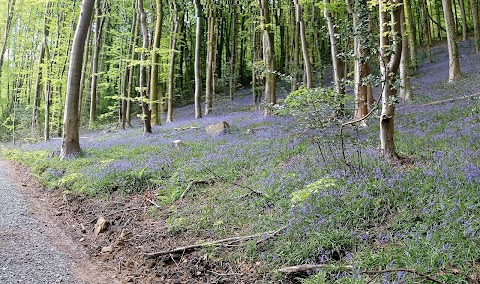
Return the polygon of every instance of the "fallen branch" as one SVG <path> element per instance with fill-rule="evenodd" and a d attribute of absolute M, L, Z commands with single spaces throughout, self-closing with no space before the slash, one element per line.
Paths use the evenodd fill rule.
<path fill-rule="evenodd" d="M 397 110 L 407 108 L 411 106 L 419 107 L 435 105 L 452 102 L 456 101 L 469 99 L 480 96 L 480 93 L 456 98 L 453 98 L 441 100 L 428 103 L 417 105 L 404 106 L 399 108 L 397 108 Z"/>
<path fill-rule="evenodd" d="M 354 267 L 350 265 L 338 266 L 331 264 L 304 264 L 300 265 L 282 268 L 277 270 L 278 272 L 283 273 L 289 274 L 301 272 L 312 271 L 323 269 L 330 269 L 338 271 L 353 271 Z M 384 273 L 405 272 L 414 274 L 424 278 L 435 283 L 444 284 L 444 283 L 428 275 L 424 274 L 412 269 L 402 268 L 397 269 L 375 270 L 367 270 L 358 272 L 361 274 L 375 274 L 375 276 L 367 283 L 371 283 L 377 276 Z"/>
<path fill-rule="evenodd" d="M 236 186 L 246 189 L 247 189 L 253 194 L 260 196 L 268 197 L 268 195 L 266 193 L 258 191 L 250 187 L 233 182 L 228 181 L 228 180 L 223 177 L 218 175 L 214 172 L 205 166 L 203 165 L 201 165 L 202 167 L 212 174 L 217 178 L 221 180 L 226 183 Z"/>
<path fill-rule="evenodd" d="M 189 127 L 182 127 L 174 128 L 175 131 L 181 131 L 193 129 L 198 129 L 200 128 L 195 126 L 191 126 Z"/>
<path fill-rule="evenodd" d="M 349 265 L 343 266 L 337 266 L 329 264 L 302 264 L 304 265 L 300 265 L 282 268 L 276 271 L 288 274 L 309 271 L 314 271 L 316 270 L 328 268 L 338 270 L 347 271 L 351 271 L 353 270 L 353 266 Z"/>
<path fill-rule="evenodd" d="M 186 189 L 184 190 L 179 199 L 182 200 L 187 192 L 192 188 L 195 186 L 204 185 L 213 185 L 215 182 L 216 181 L 212 178 L 205 180 L 198 180 L 190 181 Z"/>
<path fill-rule="evenodd" d="M 277 231 L 272 231 L 264 233 L 261 233 L 245 236 L 232 237 L 215 241 L 179 247 L 169 250 L 143 254 L 148 258 L 153 258 L 165 255 L 179 253 L 183 253 L 187 251 L 198 249 L 211 246 L 218 246 L 227 244 L 231 244 L 237 242 L 250 240 L 259 237 L 264 237 L 262 236 L 270 237 L 270 235 L 274 235 L 278 234 L 279 230 L 275 230 Z"/>
<path fill-rule="evenodd" d="M 397 269 L 390 269 L 374 271 L 364 271 L 360 273 L 369 274 L 374 274 L 379 275 L 385 273 L 402 272 L 406 272 L 410 273 L 415 274 L 426 279 L 435 283 L 442 284 L 444 284 L 444 282 L 442 282 L 428 275 L 424 274 L 412 269 L 401 268 Z"/>

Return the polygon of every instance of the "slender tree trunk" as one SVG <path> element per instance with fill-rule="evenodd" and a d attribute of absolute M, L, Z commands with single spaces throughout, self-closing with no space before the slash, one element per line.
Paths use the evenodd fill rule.
<path fill-rule="evenodd" d="M 150 106 L 152 118 L 153 125 L 160 125 L 159 106 L 159 101 L 162 97 L 160 93 L 158 78 L 159 74 L 159 62 L 160 58 L 159 54 L 160 42 L 162 34 L 163 14 L 162 0 L 156 0 L 156 19 L 154 41 L 153 45 L 152 60 L 151 72 L 150 79 L 150 97 L 151 101 Z"/>
<path fill-rule="evenodd" d="M 343 98 L 345 93 L 345 87 L 341 84 L 341 80 L 344 76 L 344 65 L 338 55 L 338 51 L 336 35 L 336 29 L 334 21 L 333 21 L 331 13 L 328 7 L 330 4 L 330 0 L 324 0 L 325 7 L 324 12 L 324 16 L 327 21 L 330 41 L 333 70 L 333 72 L 335 91 L 340 101 L 344 99 Z M 338 109 L 335 111 L 340 112 L 344 111 L 343 110 L 343 104 L 339 103 Z"/>
<path fill-rule="evenodd" d="M 231 47 L 230 68 L 229 91 L 230 100 L 233 101 L 234 95 L 236 91 L 237 66 L 237 59 L 238 27 L 237 21 L 238 15 L 237 0 L 231 0 L 231 14 L 232 20 L 231 27 L 232 31 L 231 42 L 232 42 Z"/>
<path fill-rule="evenodd" d="M 274 37 L 271 25 L 270 18 L 269 0 L 259 0 L 260 8 L 260 13 L 262 24 L 263 53 L 263 57 L 265 68 L 265 98 L 267 106 L 265 110 L 265 115 L 269 115 L 273 114 L 272 108 L 276 103 L 276 78 L 275 71 L 276 73 L 275 60 Z"/>
<path fill-rule="evenodd" d="M 470 0 L 470 6 L 474 29 L 474 33 L 475 47 L 476 53 L 480 53 L 480 24 L 478 10 L 478 0 Z"/>
<path fill-rule="evenodd" d="M 99 63 L 99 57 L 101 45 L 101 37 L 104 23 L 105 19 L 101 11 L 100 2 L 102 0 L 96 0 L 95 7 L 95 18 L 94 43 L 92 60 L 91 89 L 90 113 L 89 124 L 92 128 L 96 120 L 97 94 L 98 71 Z"/>
<path fill-rule="evenodd" d="M 313 77 L 312 66 L 310 60 L 308 48 L 307 44 L 306 31 L 305 23 L 302 17 L 302 6 L 298 0 L 293 0 L 295 6 L 296 14 L 296 21 L 299 28 L 300 39 L 301 39 L 302 52 L 304 63 L 304 68 L 306 83 L 307 88 L 313 88 Z"/>
<path fill-rule="evenodd" d="M 213 104 L 214 75 L 215 47 L 214 48 L 215 43 L 214 39 L 215 29 L 215 18 L 214 9 L 212 1 L 207 1 L 207 9 L 208 17 L 207 24 L 208 28 L 207 33 L 207 47 L 206 70 L 205 103 L 205 115 L 209 115 L 212 110 Z"/>
<path fill-rule="evenodd" d="M 432 40 L 432 29 L 430 24 L 429 15 L 428 5 L 427 0 L 420 0 L 421 2 L 421 8 L 423 13 L 424 29 L 424 33 L 426 37 L 426 42 L 427 56 L 430 63 L 432 62 L 431 50 Z"/>
<path fill-rule="evenodd" d="M 414 17 L 412 11 L 412 5 L 411 0 L 404 0 L 404 14 L 406 19 L 405 21 L 407 38 L 408 40 L 407 45 L 409 54 L 408 56 L 410 61 L 406 63 L 410 65 L 411 69 L 412 68 L 416 69 L 418 64 L 417 59 L 416 35 L 416 26 L 414 21 Z"/>
<path fill-rule="evenodd" d="M 146 53 L 148 49 L 149 43 L 149 36 L 147 28 L 146 18 L 146 14 L 144 10 L 143 4 L 143 0 L 138 0 L 137 5 L 139 21 L 141 29 L 142 34 L 143 42 L 142 46 L 143 50 L 141 53 L 140 76 L 139 81 L 139 92 L 140 94 L 139 99 L 141 104 L 142 110 L 142 119 L 144 123 L 144 134 L 152 133 L 151 119 L 151 115 L 148 102 L 147 90 L 146 81 L 147 83 Z"/>
<path fill-rule="evenodd" d="M 79 101 L 79 106 L 80 126 L 82 122 L 82 120 L 81 122 L 82 112 L 82 107 L 84 98 L 85 82 L 86 75 L 87 71 L 87 66 L 89 59 L 89 48 L 91 40 L 91 34 L 92 30 L 91 27 L 91 23 L 89 28 L 88 31 L 86 39 L 86 45 L 85 50 L 84 61 L 82 66 L 82 70 L 80 82 Z"/>
<path fill-rule="evenodd" d="M 13 17 L 14 13 L 15 3 L 16 5 L 16 0 L 8 0 L 7 13 L 6 17 L 6 21 L 4 33 L 2 48 L 0 52 L 0 79 L 2 74 L 2 69 L 4 61 L 4 57 L 7 47 L 8 43 L 8 39 L 11 27 Z"/>
<path fill-rule="evenodd" d="M 201 65 L 200 63 L 202 55 L 202 46 L 201 48 L 203 30 L 202 23 L 202 6 L 200 0 L 195 0 L 195 6 L 196 28 L 195 53 L 194 73 L 195 79 L 195 93 L 194 97 L 195 109 L 195 118 L 198 119 L 202 117 L 201 102 L 202 86 L 201 69 L 200 71 Z"/>
<path fill-rule="evenodd" d="M 454 19 L 452 11 L 452 5 L 451 0 L 442 0 L 442 4 L 444 12 L 446 30 L 447 32 L 447 41 L 449 57 L 449 76 L 448 81 L 453 82 L 459 80 L 461 77 L 458 48 L 456 40 L 456 32 Z"/>
<path fill-rule="evenodd" d="M 131 117 L 131 108 L 132 94 L 133 82 L 134 66 L 129 66 L 128 63 L 124 71 L 123 99 L 122 104 L 122 112 L 121 125 L 122 129 L 125 129 L 126 125 L 130 125 Z M 136 12 L 134 12 L 133 15 L 131 31 L 130 36 L 130 42 L 129 46 L 128 53 L 130 57 L 130 62 L 133 62 L 135 59 L 135 49 L 138 33 L 139 19 Z M 134 11 L 138 10 L 137 9 L 136 1 L 134 1 Z"/>
<path fill-rule="evenodd" d="M 363 79 L 370 74 L 364 48 L 365 43 L 369 34 L 368 17 L 369 12 L 367 9 L 366 1 L 358 0 L 354 1 L 353 5 L 351 0 L 346 0 L 348 12 L 352 15 L 354 34 L 354 41 L 353 45 L 354 51 L 354 79 L 355 83 L 354 87 L 355 99 L 355 118 L 358 119 L 365 117 L 368 112 L 368 94 L 369 88 L 368 84 L 364 84 Z M 362 121 L 360 125 L 362 126 L 366 126 L 366 122 Z M 360 20 L 365 21 L 359 25 Z"/>
<path fill-rule="evenodd" d="M 176 0 L 172 0 L 171 4 L 172 16 L 172 28 L 171 32 L 170 55 L 169 78 L 168 83 L 168 109 L 166 121 L 171 123 L 173 120 L 173 111 L 174 87 L 175 65 L 175 59 L 177 51 L 176 52 L 177 45 L 177 41 L 179 30 L 179 14 L 178 5 Z"/>
<path fill-rule="evenodd" d="M 401 82 L 400 97 L 406 100 L 410 100 L 412 97 L 412 90 L 409 72 L 410 53 L 408 47 L 409 47 L 407 26 L 406 24 L 405 17 L 404 9 L 401 9 L 401 17 L 400 15 L 401 23 L 402 51 L 400 66 L 400 78 Z"/>
<path fill-rule="evenodd" d="M 398 159 L 398 155 L 396 151 L 394 140 L 394 127 L 395 105 L 393 102 L 396 96 L 396 90 L 394 86 L 394 81 L 398 71 L 402 51 L 400 19 L 400 7 L 397 5 L 393 6 L 388 4 L 387 0 L 379 0 L 379 9 L 380 13 L 379 17 L 380 33 L 380 63 L 382 78 L 382 108 L 380 118 L 380 134 L 381 148 L 386 159 Z M 393 4 L 401 4 L 401 0 L 390 2 Z M 390 10 L 390 22 L 387 18 L 387 11 Z M 393 46 L 394 51 L 390 56 L 389 50 Z M 391 40 L 389 34 L 392 38 Z"/>
<path fill-rule="evenodd" d="M 467 40 L 467 26 L 466 13 L 465 9 L 464 0 L 459 0 L 459 4 L 460 8 L 462 23 L 462 37 L 463 41 Z"/>
<path fill-rule="evenodd" d="M 61 151 L 60 156 L 61 160 L 70 155 L 78 155 L 81 151 L 79 137 L 79 93 L 80 77 L 79 75 L 82 69 L 85 41 L 93 11 L 94 4 L 94 0 L 83 0 L 80 14 L 71 50 L 70 61 L 68 75 L 67 90 L 65 106 L 64 123 L 64 127 Z"/>
<path fill-rule="evenodd" d="M 300 61 L 300 26 L 298 21 L 296 21 L 296 12 L 295 6 L 291 6 L 291 21 L 294 25 L 292 41 L 292 76 L 293 74 L 291 89 L 292 92 L 298 90 L 299 85 Z"/>

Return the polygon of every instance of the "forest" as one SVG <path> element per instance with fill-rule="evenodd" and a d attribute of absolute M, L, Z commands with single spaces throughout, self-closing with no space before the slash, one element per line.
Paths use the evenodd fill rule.
<path fill-rule="evenodd" d="M 0 158 L 20 163 L 47 191 L 52 204 L 72 223 L 71 236 L 83 240 L 85 252 L 114 269 L 122 283 L 480 283 L 480 136 L 480 29 L 477 0 L 193 0 L 0 0 L 0 31 L 4 32 L 0 42 Z"/>

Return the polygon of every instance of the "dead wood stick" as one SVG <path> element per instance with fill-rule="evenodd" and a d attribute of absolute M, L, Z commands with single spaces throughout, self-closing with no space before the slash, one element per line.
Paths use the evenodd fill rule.
<path fill-rule="evenodd" d="M 279 272 L 288 274 L 309 271 L 313 270 L 326 269 L 330 269 L 346 271 L 353 271 L 354 267 L 350 265 L 338 266 L 330 264 L 304 264 L 300 265 L 282 268 L 277 270 Z M 375 274 L 377 275 L 385 273 L 402 272 L 406 272 L 410 273 L 415 274 L 426 279 L 435 283 L 444 284 L 444 283 L 428 275 L 424 274 L 412 269 L 402 268 L 397 269 L 375 270 L 368 270 L 359 272 L 362 274 Z"/>
<path fill-rule="evenodd" d="M 118 210 L 105 215 L 104 218 L 106 218 L 110 217 L 119 213 L 122 213 L 132 211 L 140 210 L 143 208 L 141 207 L 136 207 L 134 208 L 130 208 Z M 99 217 L 96 217 L 89 222 L 90 223 L 92 223 L 96 221 Z"/>
<path fill-rule="evenodd" d="M 435 105 L 452 102 L 462 100 L 464 100 L 480 96 L 480 93 L 456 98 L 453 98 L 441 100 L 427 103 L 418 105 L 413 105 L 405 106 L 397 108 L 397 110 L 400 109 L 402 109 L 410 107 L 419 107 Z"/>
<path fill-rule="evenodd" d="M 228 180 L 223 177 L 218 175 L 214 172 L 205 166 L 203 165 L 201 165 L 202 167 L 212 174 L 217 178 L 221 180 L 226 183 L 236 186 L 246 189 L 250 190 L 251 193 L 256 195 L 261 196 L 268 197 L 268 195 L 266 193 L 258 191 L 250 187 L 233 182 L 228 181 Z"/>
<path fill-rule="evenodd" d="M 419 272 L 413 269 L 401 268 L 397 268 L 399 269 L 392 269 L 380 270 L 374 271 L 376 270 L 368 271 L 364 271 L 360 273 L 369 274 L 379 274 L 397 272 L 406 272 L 418 275 L 419 276 L 438 284 L 444 284 L 444 282 L 442 282 L 430 276 Z"/>
<path fill-rule="evenodd" d="M 190 181 L 186 189 L 184 190 L 179 199 L 182 200 L 187 192 L 193 187 L 195 186 L 202 185 L 211 185 L 215 183 L 215 180 L 212 178 L 205 180 L 198 180 Z"/>
<path fill-rule="evenodd" d="M 149 253 L 145 253 L 144 255 L 149 258 L 153 258 L 169 254 L 180 253 L 187 251 L 201 248 L 211 246 L 217 246 L 226 244 L 230 244 L 236 242 L 245 241 L 259 237 L 265 236 L 269 236 L 273 234 L 278 234 L 279 229 L 275 231 L 272 231 L 264 233 L 261 233 L 245 236 L 232 237 L 215 241 L 196 244 L 180 247 L 175 248 L 171 250 Z"/>
<path fill-rule="evenodd" d="M 300 265 L 282 268 L 277 270 L 279 272 L 288 274 L 302 272 L 313 270 L 323 269 L 328 268 L 332 268 L 338 270 L 348 271 L 352 271 L 353 270 L 353 266 L 349 265 L 341 266 L 337 266 L 329 264 L 302 264 L 304 265 Z"/>

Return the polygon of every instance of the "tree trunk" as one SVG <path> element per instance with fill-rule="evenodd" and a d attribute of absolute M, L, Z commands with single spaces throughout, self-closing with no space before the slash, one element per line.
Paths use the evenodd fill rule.
<path fill-rule="evenodd" d="M 369 21 L 369 12 L 367 8 L 366 1 L 358 0 L 354 1 L 354 6 L 351 0 L 346 0 L 348 12 L 352 15 L 354 35 L 354 42 L 353 46 L 354 50 L 354 79 L 355 83 L 354 87 L 355 99 L 355 118 L 360 119 L 364 117 L 368 114 L 368 97 L 369 85 L 363 83 L 363 79 L 370 74 L 370 70 L 366 58 L 364 47 L 366 39 L 369 33 L 369 26 L 367 21 Z M 362 126 L 366 126 L 366 122 L 362 121 L 360 125 Z M 365 22 L 359 24 L 360 19 Z"/>
<path fill-rule="evenodd" d="M 38 71 L 35 86 L 35 94 L 33 108 L 33 112 L 32 127 L 34 135 L 36 135 L 39 129 L 40 104 L 42 92 L 42 81 L 43 71 L 44 67 L 42 66 L 45 60 L 47 44 L 47 38 L 49 34 L 48 21 L 48 17 L 50 9 L 50 3 L 51 2 L 47 1 L 45 10 L 44 23 L 44 32 L 42 41 L 41 46 L 40 54 Z"/>
<path fill-rule="evenodd" d="M 202 23 L 202 6 L 200 0 L 195 0 L 195 5 L 196 27 L 195 54 L 194 72 L 195 78 L 195 93 L 194 97 L 195 109 L 195 118 L 198 119 L 202 117 L 201 102 L 202 87 L 201 70 L 200 71 L 201 66 L 200 62 L 202 55 L 201 48 L 203 30 Z"/>
<path fill-rule="evenodd" d="M 400 64 L 400 78 L 401 82 L 400 97 L 406 100 L 412 100 L 412 90 L 409 72 L 410 53 L 408 49 L 409 45 L 407 33 L 408 33 L 406 24 L 405 17 L 404 9 L 401 9 L 401 13 L 400 20 L 401 18 L 400 26 L 401 24 L 402 47 L 402 52 Z"/>
<path fill-rule="evenodd" d="M 140 94 L 139 99 L 141 104 L 142 110 L 142 119 L 144 123 L 144 134 L 152 133 L 151 120 L 151 115 L 148 102 L 147 87 L 146 54 L 149 44 L 149 36 L 147 28 L 146 18 L 146 14 L 144 10 L 143 4 L 143 0 L 138 0 L 137 5 L 139 21 L 141 29 L 143 41 L 142 47 L 140 68 L 139 86 Z"/>
<path fill-rule="evenodd" d="M 100 2 L 102 0 L 96 0 L 95 7 L 95 16 L 94 43 L 92 61 L 91 81 L 90 110 L 89 127 L 93 127 L 96 120 L 97 94 L 98 70 L 99 60 L 99 56 L 101 45 L 101 38 L 105 16 L 101 13 Z"/>
<path fill-rule="evenodd" d="M 292 22 L 293 23 L 295 23 L 295 28 L 293 29 L 292 46 L 292 72 L 293 74 L 291 89 L 292 92 L 298 90 L 299 85 L 300 61 L 300 26 L 298 22 L 296 20 L 296 15 L 293 11 L 296 11 L 295 7 L 291 7 L 292 11 L 292 15 L 291 14 Z"/>
<path fill-rule="evenodd" d="M 380 63 L 382 78 L 382 108 L 380 118 L 380 133 L 381 149 L 385 158 L 390 160 L 399 158 L 395 148 L 394 137 L 394 123 L 396 90 L 394 86 L 394 81 L 398 71 L 402 51 L 400 17 L 400 7 L 396 5 L 389 6 L 386 0 L 379 0 L 379 8 L 380 14 L 379 18 L 380 34 Z M 389 49 L 393 46 L 394 50 L 393 55 L 390 55 Z M 390 10 L 390 21 L 387 20 L 387 11 Z M 401 0 L 397 1 L 392 1 L 392 4 L 401 4 Z M 393 38 L 389 39 L 389 34 Z"/>
<path fill-rule="evenodd" d="M 4 41 L 2 45 L 2 48 L 0 52 L 0 78 L 1 78 L 3 66 L 4 59 L 4 55 L 6 51 L 8 43 L 8 39 L 12 22 L 16 0 L 9 0 L 8 3 L 7 11 L 5 28 L 4 33 Z"/>
<path fill-rule="evenodd" d="M 331 54 L 332 60 L 335 91 L 340 101 L 341 101 L 342 101 L 345 93 L 345 89 L 340 80 L 344 77 L 344 65 L 338 55 L 338 51 L 336 35 L 336 29 L 334 21 L 333 21 L 331 13 L 328 6 L 330 5 L 330 0 L 324 0 L 325 7 L 324 12 L 324 16 L 327 21 L 331 48 Z M 337 113 L 343 111 L 343 106 L 342 102 L 340 102 L 337 110 L 336 111 Z"/>
<path fill-rule="evenodd" d="M 134 66 L 130 66 L 128 64 L 124 71 L 123 99 L 122 104 L 122 109 L 121 128 L 125 130 L 126 124 L 130 125 L 131 117 L 131 108 L 132 94 L 133 82 Z M 136 1 L 134 1 L 134 11 L 133 15 L 131 31 L 130 36 L 130 42 L 129 46 L 128 53 L 130 57 L 130 62 L 133 62 L 135 59 L 135 49 L 138 33 L 139 19 L 136 12 L 137 8 Z"/>
<path fill-rule="evenodd" d="M 480 53 L 480 27 L 478 9 L 478 0 L 470 0 L 470 4 L 471 12 L 474 28 L 474 33 L 475 47 L 476 53 Z"/>
<path fill-rule="evenodd" d="M 451 0 L 442 0 L 442 4 L 444 12 L 446 30 L 447 32 L 447 41 L 449 57 L 449 76 L 448 81 L 453 82 L 459 80 L 461 77 L 461 73 L 460 69 L 458 48 L 456 40 L 455 24 L 453 15 L 452 8 Z"/>
<path fill-rule="evenodd" d="M 263 57 L 265 68 L 265 100 L 267 105 L 265 111 L 265 115 L 269 115 L 273 114 L 272 108 L 276 103 L 276 75 L 274 45 L 274 37 L 271 25 L 270 19 L 269 0 L 259 0 L 260 8 L 260 14 L 262 23 L 262 27 L 263 51 Z"/>
<path fill-rule="evenodd" d="M 87 34 L 85 50 L 84 61 L 82 65 L 82 70 L 80 82 L 79 101 L 79 109 L 80 123 L 81 125 L 82 110 L 82 106 L 84 98 L 85 82 L 87 68 L 87 64 L 89 59 L 89 48 L 91 40 L 91 35 L 92 31 L 91 27 L 91 23 L 90 22 L 90 27 Z"/>
<path fill-rule="evenodd" d="M 462 37 L 463 41 L 467 40 L 467 26 L 466 13 L 465 9 L 464 0 L 459 0 L 459 4 L 460 8 L 462 23 Z"/>
<path fill-rule="evenodd" d="M 302 17 L 302 6 L 298 0 L 293 0 L 295 6 L 296 16 L 296 21 L 299 28 L 300 39 L 301 39 L 302 52 L 304 63 L 304 68 L 306 83 L 307 88 L 313 88 L 312 67 L 308 51 L 305 22 Z"/>
<path fill-rule="evenodd" d="M 207 115 L 212 111 L 213 101 L 214 68 L 215 52 L 214 54 L 215 47 L 214 49 L 215 41 L 214 43 L 215 24 L 216 18 L 215 20 L 214 9 L 212 1 L 207 1 L 208 20 L 207 21 L 207 48 L 206 67 L 206 71 L 205 102 L 205 115 Z"/>
<path fill-rule="evenodd" d="M 79 137 L 79 97 L 80 75 L 82 68 L 86 35 L 87 35 L 94 6 L 94 0 L 83 0 L 81 10 L 71 50 L 67 86 L 64 120 L 64 127 L 62 143 L 60 155 L 60 159 L 73 155 L 78 155 L 81 151 Z"/>
<path fill-rule="evenodd" d="M 229 91 L 230 100 L 233 101 L 234 95 L 236 91 L 237 66 L 237 47 L 238 39 L 237 41 L 238 34 L 237 19 L 238 17 L 237 0 L 231 0 L 231 14 L 232 20 L 231 25 L 232 33 L 231 37 L 232 41 L 231 47 L 230 68 Z"/>
<path fill-rule="evenodd" d="M 156 19 L 154 41 L 153 45 L 152 60 L 151 72 L 150 81 L 150 95 L 151 103 L 150 107 L 151 111 L 153 125 L 160 125 L 161 123 L 159 113 L 159 100 L 162 99 L 162 95 L 160 93 L 158 78 L 159 74 L 159 62 L 160 58 L 159 53 L 160 43 L 162 34 L 163 14 L 162 0 L 156 0 Z"/>
<path fill-rule="evenodd" d="M 407 63 L 412 68 L 416 69 L 418 64 L 417 60 L 416 41 L 416 28 L 412 11 L 412 7 L 411 0 L 404 0 L 404 10 L 405 20 L 407 39 L 408 39 L 407 44 L 409 55 L 408 54 L 409 60 Z"/>
<path fill-rule="evenodd" d="M 420 0 L 421 2 L 421 8 L 423 13 L 424 29 L 424 34 L 426 37 L 426 42 L 427 56 L 430 63 L 432 62 L 431 50 L 432 40 L 432 29 L 430 24 L 429 15 L 428 5 L 427 0 Z"/>
<path fill-rule="evenodd" d="M 171 123 L 173 120 L 173 111 L 174 87 L 175 65 L 175 59 L 176 55 L 177 41 L 179 30 L 179 15 L 178 6 L 176 0 L 172 0 L 171 4 L 172 16 L 172 21 L 170 50 L 170 64 L 169 69 L 168 92 L 168 109 L 166 121 Z"/>

